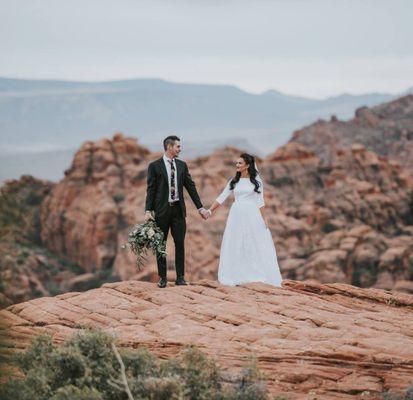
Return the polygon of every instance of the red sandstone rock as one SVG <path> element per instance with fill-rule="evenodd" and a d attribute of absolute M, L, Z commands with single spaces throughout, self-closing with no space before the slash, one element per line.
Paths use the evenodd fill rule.
<path fill-rule="evenodd" d="M 260 368 L 267 374 L 267 383 L 272 393 L 288 395 L 292 399 L 302 399 L 311 392 L 315 399 L 377 398 L 378 394 L 390 389 L 401 392 L 410 384 L 413 372 L 413 295 L 390 293 L 376 289 L 362 289 L 344 284 L 324 284 L 284 281 L 283 288 L 257 283 L 233 287 L 220 286 L 217 282 L 204 280 L 186 287 L 169 286 L 165 289 L 158 289 L 155 284 L 134 281 L 106 284 L 101 288 L 81 293 L 68 293 L 51 298 L 42 298 L 11 306 L 0 312 L 1 328 L 0 355 L 8 357 L 12 351 L 25 349 L 35 334 L 46 332 L 52 334 L 55 341 L 60 342 L 84 327 L 98 327 L 116 336 L 119 346 L 134 347 L 144 345 L 163 358 L 178 353 L 185 344 L 195 344 L 208 355 L 216 357 L 220 364 L 235 372 L 244 364 L 247 355 L 254 353 L 258 358 Z"/>
<path fill-rule="evenodd" d="M 365 287 L 375 287 L 392 290 L 409 291 L 412 286 L 405 283 L 413 280 L 413 181 L 403 157 L 398 161 L 370 150 L 371 143 L 387 145 L 388 139 L 381 129 L 408 129 L 402 136 L 407 150 L 411 120 L 412 96 L 407 97 L 370 109 L 359 110 L 353 122 L 319 121 L 295 134 L 292 140 L 258 163 L 265 185 L 266 211 L 272 232 L 283 277 L 291 279 L 349 283 Z M 139 279 L 154 282 L 157 278 L 155 259 L 151 255 L 143 271 L 137 272 L 133 254 L 121 248 L 132 225 L 143 221 L 147 164 L 163 153 L 152 153 L 135 140 L 116 133 L 113 138 L 84 143 L 76 154 L 65 178 L 55 185 L 48 185 L 40 209 L 41 244 L 48 252 L 78 265 L 79 282 L 64 266 L 55 266 L 56 274 L 45 273 L 47 264 L 55 265 L 55 261 L 41 263 L 34 252 L 29 265 L 19 266 L 16 262 L 18 251 L 4 247 L 11 257 L 1 259 L 2 278 L 11 288 L 4 294 L 19 293 L 17 301 L 54 292 L 47 286 L 50 280 L 60 291 L 87 287 L 89 282 L 111 279 Z M 231 198 L 206 223 L 201 219 L 187 194 L 186 276 L 189 280 L 216 279 L 221 241 Z M 187 161 L 205 207 L 209 207 L 234 173 L 234 164 L 241 151 L 227 146 L 206 156 Z M 168 253 L 169 277 L 174 277 L 174 243 L 169 237 L 167 249 Z M 371 128 L 377 121 L 364 121 L 372 112 L 379 120 L 379 127 Z M 29 186 L 31 182 L 22 180 L 19 186 Z M 346 143 L 337 139 L 337 134 L 346 137 Z"/>
<path fill-rule="evenodd" d="M 413 109 L 413 95 L 410 94 L 390 102 L 381 104 L 370 108 L 362 107 L 356 110 L 354 118 L 348 121 L 341 121 L 334 119 L 328 122 L 324 121 L 319 121 L 294 132 L 291 141 L 303 144 L 308 150 L 312 151 L 321 159 L 323 163 L 330 164 L 334 161 L 338 150 L 350 146 L 354 143 L 364 144 L 368 150 L 373 151 L 381 156 L 387 156 L 406 168 L 409 172 L 413 174 L 413 121 L 412 117 Z"/>
<path fill-rule="evenodd" d="M 413 280 L 412 252 L 411 209 L 412 178 L 400 167 L 380 158 L 361 144 L 353 144 L 352 149 L 342 149 L 331 166 L 321 165 L 320 160 L 300 143 L 290 142 L 263 160 L 258 160 L 260 172 L 265 182 L 266 211 L 269 218 L 283 277 L 297 279 L 314 279 L 324 282 L 347 282 L 366 287 L 376 285 L 381 288 L 392 289 L 398 280 Z M 109 269 L 122 280 L 133 278 L 154 281 L 157 277 L 154 257 L 149 257 L 147 267 L 141 272 L 136 271 L 133 255 L 119 248 L 127 239 L 128 228 L 135 223 L 142 222 L 146 189 L 146 171 L 149 161 L 161 155 L 150 153 L 135 142 L 118 134 L 113 140 L 102 140 L 96 143 L 88 142 L 77 152 L 72 166 L 63 180 L 55 186 L 42 205 L 42 239 L 49 250 L 68 257 L 82 266 L 86 272 L 97 273 Z M 231 198 L 209 221 L 203 222 L 187 195 L 188 208 L 186 247 L 187 263 L 187 275 L 189 279 L 216 278 L 220 245 Z M 227 182 L 234 174 L 234 164 L 241 151 L 228 147 L 188 162 L 191 173 L 206 207 L 210 206 Z M 393 246 L 402 249 L 398 267 L 394 268 L 380 258 Z M 167 250 L 169 254 L 170 275 L 174 275 L 174 252 L 173 241 L 169 239 Z"/>

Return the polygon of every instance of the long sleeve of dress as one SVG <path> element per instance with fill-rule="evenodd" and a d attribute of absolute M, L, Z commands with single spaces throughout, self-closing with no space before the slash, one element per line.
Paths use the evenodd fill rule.
<path fill-rule="evenodd" d="M 259 208 L 265 206 L 264 195 L 264 187 L 263 182 L 260 176 L 257 173 L 256 179 L 260 184 L 260 186 L 258 190 L 260 191 L 260 193 L 256 193 L 255 191 L 256 198 L 256 201 Z"/>
<path fill-rule="evenodd" d="M 222 204 L 228 197 L 231 193 L 232 192 L 230 189 L 230 184 L 231 180 L 229 180 L 227 184 L 221 193 L 216 199 L 216 201 L 220 204 Z"/>

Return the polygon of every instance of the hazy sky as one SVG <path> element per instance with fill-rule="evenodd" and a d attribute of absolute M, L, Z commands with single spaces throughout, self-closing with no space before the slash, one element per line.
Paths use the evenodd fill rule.
<path fill-rule="evenodd" d="M 0 0 L 0 76 L 43 79 L 98 80 L 151 77 L 183 82 L 219 83 L 234 84 L 243 89 L 256 93 L 272 88 L 288 93 L 320 98 L 344 92 L 357 93 L 377 91 L 394 93 L 402 91 L 413 85 L 413 0 L 147 0 Z"/>

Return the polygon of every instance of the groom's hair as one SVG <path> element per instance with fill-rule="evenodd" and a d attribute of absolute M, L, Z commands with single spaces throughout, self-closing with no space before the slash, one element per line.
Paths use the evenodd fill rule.
<path fill-rule="evenodd" d="M 170 144 L 173 145 L 175 144 L 175 141 L 180 141 L 180 139 L 179 137 L 174 135 L 169 135 L 171 136 L 166 137 L 163 142 L 165 152 Z"/>

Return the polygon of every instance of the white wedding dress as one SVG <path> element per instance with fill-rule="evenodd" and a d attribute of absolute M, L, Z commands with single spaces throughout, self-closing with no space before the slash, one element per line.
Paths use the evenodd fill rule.
<path fill-rule="evenodd" d="M 266 226 L 259 208 L 265 205 L 263 194 L 263 183 L 258 174 L 256 180 L 260 183 L 259 193 L 255 192 L 253 183 L 247 178 L 241 178 L 235 185 L 234 189 L 230 190 L 230 180 L 216 201 L 221 204 L 233 193 L 235 198 L 229 212 L 221 245 L 218 275 L 218 281 L 223 284 L 232 286 L 250 282 L 262 282 L 281 287 L 282 279 L 278 265 L 276 251 L 270 230 Z"/>

